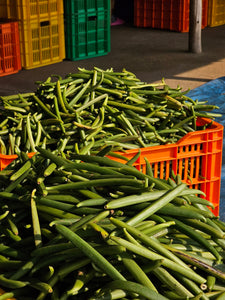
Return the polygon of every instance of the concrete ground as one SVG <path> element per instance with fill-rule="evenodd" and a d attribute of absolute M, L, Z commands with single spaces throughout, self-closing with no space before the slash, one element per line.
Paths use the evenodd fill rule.
<path fill-rule="evenodd" d="M 164 77 L 168 85 L 172 87 L 180 86 L 185 90 L 189 88 L 193 89 L 209 81 L 225 75 L 225 25 L 214 27 L 207 27 L 202 30 L 202 53 L 198 54 L 188 52 L 188 46 L 189 34 L 148 28 L 138 28 L 126 23 L 125 24 L 111 27 L 111 51 L 106 55 L 101 56 L 84 60 L 73 61 L 65 60 L 61 62 L 29 70 L 22 70 L 15 74 L 0 77 L 0 95 L 7 95 L 24 92 L 32 91 L 36 88 L 35 81 L 40 80 L 45 80 L 50 74 L 57 74 L 63 76 L 71 72 L 77 72 L 77 67 L 82 67 L 90 69 L 96 66 L 104 69 L 112 67 L 119 72 L 123 67 L 136 74 L 141 80 L 149 83 L 158 82 Z"/>

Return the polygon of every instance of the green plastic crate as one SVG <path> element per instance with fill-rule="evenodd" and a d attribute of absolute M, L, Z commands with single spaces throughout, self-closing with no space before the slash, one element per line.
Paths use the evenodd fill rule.
<path fill-rule="evenodd" d="M 64 1 L 64 11 L 65 15 L 76 14 L 93 13 L 91 12 L 101 11 L 110 10 L 110 0 L 68 0 Z"/>
<path fill-rule="evenodd" d="M 109 9 L 104 11 L 96 11 L 92 13 L 80 14 L 82 13 L 76 14 L 65 15 L 64 19 L 65 21 L 65 36 L 66 58 L 70 60 L 77 60 L 100 56 L 105 55 L 110 52 L 111 47 L 110 38 L 110 13 Z"/>

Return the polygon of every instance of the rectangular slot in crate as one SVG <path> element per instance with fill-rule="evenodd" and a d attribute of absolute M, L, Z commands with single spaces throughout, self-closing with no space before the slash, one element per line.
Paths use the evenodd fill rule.
<path fill-rule="evenodd" d="M 0 19 L 0 77 L 3 76 L 11 74 L 16 73 L 21 69 L 20 45 L 19 38 L 19 32 L 18 23 L 19 22 L 2 19 Z"/>
<path fill-rule="evenodd" d="M 29 69 L 46 65 L 62 61 L 65 57 L 65 50 L 64 27 L 64 18 L 62 13 L 60 16 L 52 18 L 37 20 L 19 21 L 20 31 L 20 39 L 21 59 L 22 67 L 25 69 Z"/>
<path fill-rule="evenodd" d="M 64 10 L 63 5 L 63 0 L 0 0 L 0 17 L 9 18 L 25 21 L 31 19 L 36 20 L 40 18 L 44 18 L 55 17 L 61 14 L 63 14 Z"/>
<path fill-rule="evenodd" d="M 110 0 L 66 0 L 68 1 L 64 1 L 64 13 L 65 15 L 76 14 L 94 13 L 97 11 L 101 11 L 110 10 Z"/>
<path fill-rule="evenodd" d="M 109 9 L 104 11 L 97 11 L 93 13 L 79 14 L 72 14 L 65 16 L 65 36 L 66 54 L 66 58 L 72 60 L 77 60 L 100 56 L 109 53 L 110 49 L 110 18 Z"/>
<path fill-rule="evenodd" d="M 192 188 L 198 188 L 206 194 L 205 198 L 214 204 L 215 208 L 213 211 L 217 217 L 219 214 L 220 190 L 222 159 L 223 133 L 223 126 L 214 121 L 207 129 L 189 133 L 182 138 L 177 143 L 172 144 L 141 148 L 140 156 L 134 164 L 136 168 L 144 173 L 146 172 L 146 163 L 145 158 L 149 161 L 155 178 L 166 179 L 171 176 L 172 171 L 176 174 L 180 175 L 182 181 Z M 137 155 L 139 149 L 129 150 L 121 154 L 130 160 L 136 153 Z M 212 122 L 208 119 L 202 118 L 198 120 L 198 126 Z M 113 159 L 121 162 L 125 162 L 124 160 L 114 157 L 110 157 Z"/>
<path fill-rule="evenodd" d="M 134 0 L 134 25 L 138 27 L 148 27 L 160 29 L 182 32 L 189 32 L 189 10 L 190 0 Z M 208 23 L 208 0 L 202 0 L 202 28 L 206 27 Z"/>
<path fill-rule="evenodd" d="M 223 0 L 207 0 L 209 1 L 208 6 L 208 24 L 211 28 L 212 27 L 223 25 L 225 24 L 225 1 Z"/>

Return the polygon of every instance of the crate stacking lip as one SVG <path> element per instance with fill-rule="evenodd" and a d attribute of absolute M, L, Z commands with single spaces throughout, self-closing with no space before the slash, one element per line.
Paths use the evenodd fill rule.
<path fill-rule="evenodd" d="M 64 27 L 64 18 L 62 13 L 60 16 L 46 19 L 31 20 L 23 21 L 19 21 L 20 31 L 20 39 L 21 61 L 22 67 L 25 69 L 29 69 L 46 65 L 62 61 L 65 57 L 65 50 Z"/>
<path fill-rule="evenodd" d="M 153 171 L 154 177 L 164 179 L 166 179 L 171 176 L 172 171 L 176 174 L 180 175 L 182 181 L 186 183 L 191 188 L 195 188 L 200 190 L 206 194 L 204 198 L 213 203 L 214 207 L 213 213 L 219 217 L 220 190 L 221 180 L 223 135 L 224 126 L 214 121 L 204 130 L 198 130 L 187 134 L 176 143 L 172 144 L 148 147 L 144 148 L 139 148 L 117 153 L 129 159 L 133 158 L 135 154 L 137 154 L 140 149 L 140 155 L 133 165 L 135 167 L 140 171 L 144 173 L 146 172 L 146 164 L 145 157 L 149 162 Z M 18 155 L 6 155 L 0 154 L 0 170 L 2 170 L 14 160 Z M 206 118 L 198 118 L 197 123 L 198 126 L 203 126 L 212 122 L 211 120 Z M 124 163 L 127 161 L 113 156 L 108 156 L 112 159 Z M 28 153 L 29 157 L 33 156 L 36 153 Z"/>
<path fill-rule="evenodd" d="M 19 30 L 18 23 L 19 22 L 2 19 L 0 19 L 0 77 L 3 76 L 11 74 L 16 73 L 21 69 L 20 45 L 19 38 Z"/>
<path fill-rule="evenodd" d="M 220 188 L 221 182 L 222 154 L 223 138 L 223 126 L 215 121 L 206 129 L 188 133 L 176 143 L 172 144 L 149 147 L 140 149 L 140 156 L 134 164 L 136 168 L 144 173 L 146 172 L 146 164 L 145 157 L 149 162 L 153 171 L 154 177 L 165 179 L 171 176 L 171 171 L 180 175 L 182 181 L 186 183 L 191 188 L 195 188 L 203 191 L 206 195 L 206 197 L 201 196 L 213 203 L 215 208 L 212 212 L 219 217 Z M 121 154 L 130 160 L 134 155 L 138 153 L 139 149 L 133 149 Z M 212 121 L 206 118 L 202 118 L 197 121 L 198 126 L 210 123 Z M 122 163 L 124 160 L 113 157 L 109 157 Z"/>
<path fill-rule="evenodd" d="M 95 12 L 82 14 L 72 14 L 64 16 L 65 22 L 65 38 L 66 58 L 70 60 L 77 60 L 100 56 L 104 55 L 110 52 L 110 14 L 109 10 L 101 11 L 95 10 Z"/>
<path fill-rule="evenodd" d="M 20 20 L 24 20 L 22 21 L 33 19 L 35 20 L 39 18 L 44 18 L 55 17 L 61 14 L 63 14 L 63 0 L 0 0 L 0 17 L 15 19 Z"/>
<path fill-rule="evenodd" d="M 190 0 L 134 0 L 134 25 L 138 27 L 148 27 L 168 30 L 182 32 L 189 32 L 189 10 Z M 202 0 L 202 29 L 206 27 L 208 23 L 208 0 Z"/>
<path fill-rule="evenodd" d="M 110 0 L 67 0 L 65 1 L 64 2 L 64 13 L 65 15 L 76 14 L 95 13 L 96 11 L 100 12 L 101 11 L 110 10 Z"/>
<path fill-rule="evenodd" d="M 208 24 L 211 28 L 212 27 L 223 25 L 225 24 L 225 1 L 221 0 L 207 0 L 209 1 L 208 6 Z"/>

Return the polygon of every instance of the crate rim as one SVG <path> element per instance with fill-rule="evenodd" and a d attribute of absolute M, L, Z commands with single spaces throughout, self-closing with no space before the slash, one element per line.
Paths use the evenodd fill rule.
<path fill-rule="evenodd" d="M 147 147 L 131 149 L 126 150 L 122 152 L 123 151 L 117 151 L 114 153 L 119 153 L 119 154 L 123 153 L 128 154 L 136 153 L 138 151 L 136 150 L 144 151 L 142 152 L 147 151 L 151 149 L 158 150 L 158 149 L 162 149 L 162 147 L 168 147 L 183 146 L 184 142 L 188 140 L 190 138 L 194 136 L 204 133 L 208 134 L 207 133 L 208 130 L 213 129 L 213 132 L 223 131 L 224 127 L 223 125 L 213 120 L 213 123 L 211 119 L 203 117 L 198 117 L 197 121 L 198 120 L 204 121 L 203 122 L 204 124 L 208 123 L 208 124 L 212 122 L 212 125 L 210 126 L 215 126 L 215 128 L 209 128 L 202 130 L 197 130 L 193 132 L 190 132 L 188 133 L 175 143 L 168 144 L 164 145 L 151 146 Z M 14 154 L 13 155 L 1 154 L 0 152 L 0 158 L 7 159 L 15 159 L 19 156 L 18 155 Z M 38 152 L 30 152 L 29 151 L 28 156 L 32 156 L 36 154 Z"/>
<path fill-rule="evenodd" d="M 159 145 L 146 147 L 133 149 L 129 149 L 124 151 L 125 154 L 129 154 L 136 153 L 138 149 L 143 152 L 153 149 L 156 150 L 161 150 L 163 146 L 164 147 L 177 147 L 185 145 L 183 144 L 187 145 L 186 141 L 194 136 L 205 133 L 205 134 L 209 134 L 208 130 L 212 129 L 214 133 L 222 130 L 223 132 L 224 127 L 223 125 L 213 120 L 213 122 L 211 126 L 215 126 L 215 128 L 210 128 L 202 130 L 197 130 L 193 132 L 189 132 L 175 143 L 168 144 L 164 145 Z M 198 117 L 198 119 L 206 123 L 203 124 L 211 123 L 212 121 L 211 119 L 203 117 Z M 121 151 L 120 151 L 115 152 L 121 154 Z"/>

